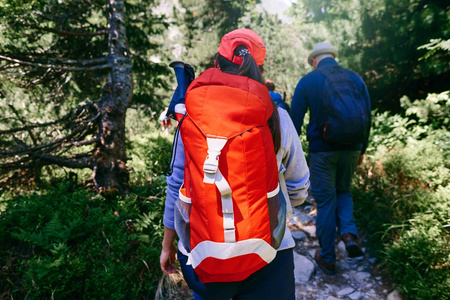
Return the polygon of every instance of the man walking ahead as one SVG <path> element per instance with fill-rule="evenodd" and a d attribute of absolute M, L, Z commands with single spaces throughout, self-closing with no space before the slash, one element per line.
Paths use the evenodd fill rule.
<path fill-rule="evenodd" d="M 315 259 L 319 267 L 326 273 L 332 275 L 336 273 L 335 261 L 336 257 L 334 246 L 336 238 L 336 227 L 344 242 L 349 257 L 358 257 L 364 255 L 356 242 L 358 233 L 353 217 L 353 205 L 350 190 L 351 179 L 356 168 L 362 161 L 367 146 L 370 129 L 370 101 L 366 85 L 360 77 L 353 71 L 340 67 L 336 61 L 337 50 L 326 41 L 315 45 L 313 50 L 308 58 L 308 63 L 315 69 L 300 80 L 296 88 L 291 105 L 291 117 L 299 135 L 306 111 L 310 109 L 310 121 L 307 128 L 307 136 L 309 143 L 309 159 L 311 190 L 317 205 L 316 229 L 320 245 L 315 254 Z"/>

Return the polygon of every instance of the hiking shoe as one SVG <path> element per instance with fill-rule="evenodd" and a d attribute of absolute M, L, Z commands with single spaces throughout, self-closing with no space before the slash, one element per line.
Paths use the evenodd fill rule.
<path fill-rule="evenodd" d="M 346 249 L 348 253 L 348 257 L 353 258 L 360 257 L 364 256 L 364 254 L 356 242 L 356 238 L 353 234 L 349 233 L 345 233 L 342 237 L 342 239 L 345 245 Z"/>
<path fill-rule="evenodd" d="M 329 275 L 335 275 L 336 273 L 336 271 L 335 262 L 329 263 L 324 262 L 321 258 L 319 253 L 321 249 L 322 248 L 318 248 L 315 253 L 315 254 L 314 258 L 319 268 L 325 273 Z"/>

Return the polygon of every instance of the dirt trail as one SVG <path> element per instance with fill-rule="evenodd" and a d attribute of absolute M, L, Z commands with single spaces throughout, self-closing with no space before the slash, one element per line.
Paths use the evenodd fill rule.
<path fill-rule="evenodd" d="M 337 275 L 327 275 L 318 268 L 314 260 L 314 254 L 319 245 L 315 232 L 315 225 L 316 211 L 313 199 L 309 199 L 307 204 L 294 209 L 295 221 L 295 226 L 290 226 L 293 236 L 296 241 L 294 260 L 296 264 L 296 299 L 333 300 L 333 299 L 372 300 L 388 299 L 391 290 L 377 271 L 376 259 L 366 254 L 361 258 L 356 259 L 348 258 L 343 241 L 338 241 L 336 245 L 337 263 L 336 261 Z M 364 241 L 361 236 L 359 242 L 365 253 Z"/>

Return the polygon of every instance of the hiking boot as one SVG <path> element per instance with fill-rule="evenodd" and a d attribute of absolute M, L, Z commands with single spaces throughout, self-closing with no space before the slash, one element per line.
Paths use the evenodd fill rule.
<path fill-rule="evenodd" d="M 321 258 L 319 253 L 321 249 L 322 248 L 318 248 L 315 253 L 315 254 L 314 258 L 319 268 L 325 273 L 329 275 L 335 275 L 336 273 L 336 271 L 335 262 L 329 263 L 324 262 Z"/>
<path fill-rule="evenodd" d="M 364 256 L 364 254 L 356 242 L 356 236 L 350 233 L 345 233 L 342 237 L 342 239 L 345 245 L 346 249 L 348 253 L 348 257 L 353 258 L 360 257 Z"/>

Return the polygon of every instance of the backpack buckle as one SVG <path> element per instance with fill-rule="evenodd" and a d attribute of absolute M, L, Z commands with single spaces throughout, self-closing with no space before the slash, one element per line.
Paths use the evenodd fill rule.
<path fill-rule="evenodd" d="M 211 155 L 210 151 L 208 151 L 208 154 L 204 163 L 203 168 L 203 169 L 205 173 L 214 174 L 216 173 L 218 169 L 218 165 L 219 157 L 220 152 L 215 155 Z"/>
<path fill-rule="evenodd" d="M 207 151 L 208 154 L 204 163 L 203 167 L 203 171 L 208 174 L 213 174 L 217 173 L 218 169 L 219 160 L 219 156 L 221 152 L 227 141 L 226 139 L 221 138 L 217 138 L 207 137 L 208 150 Z"/>

